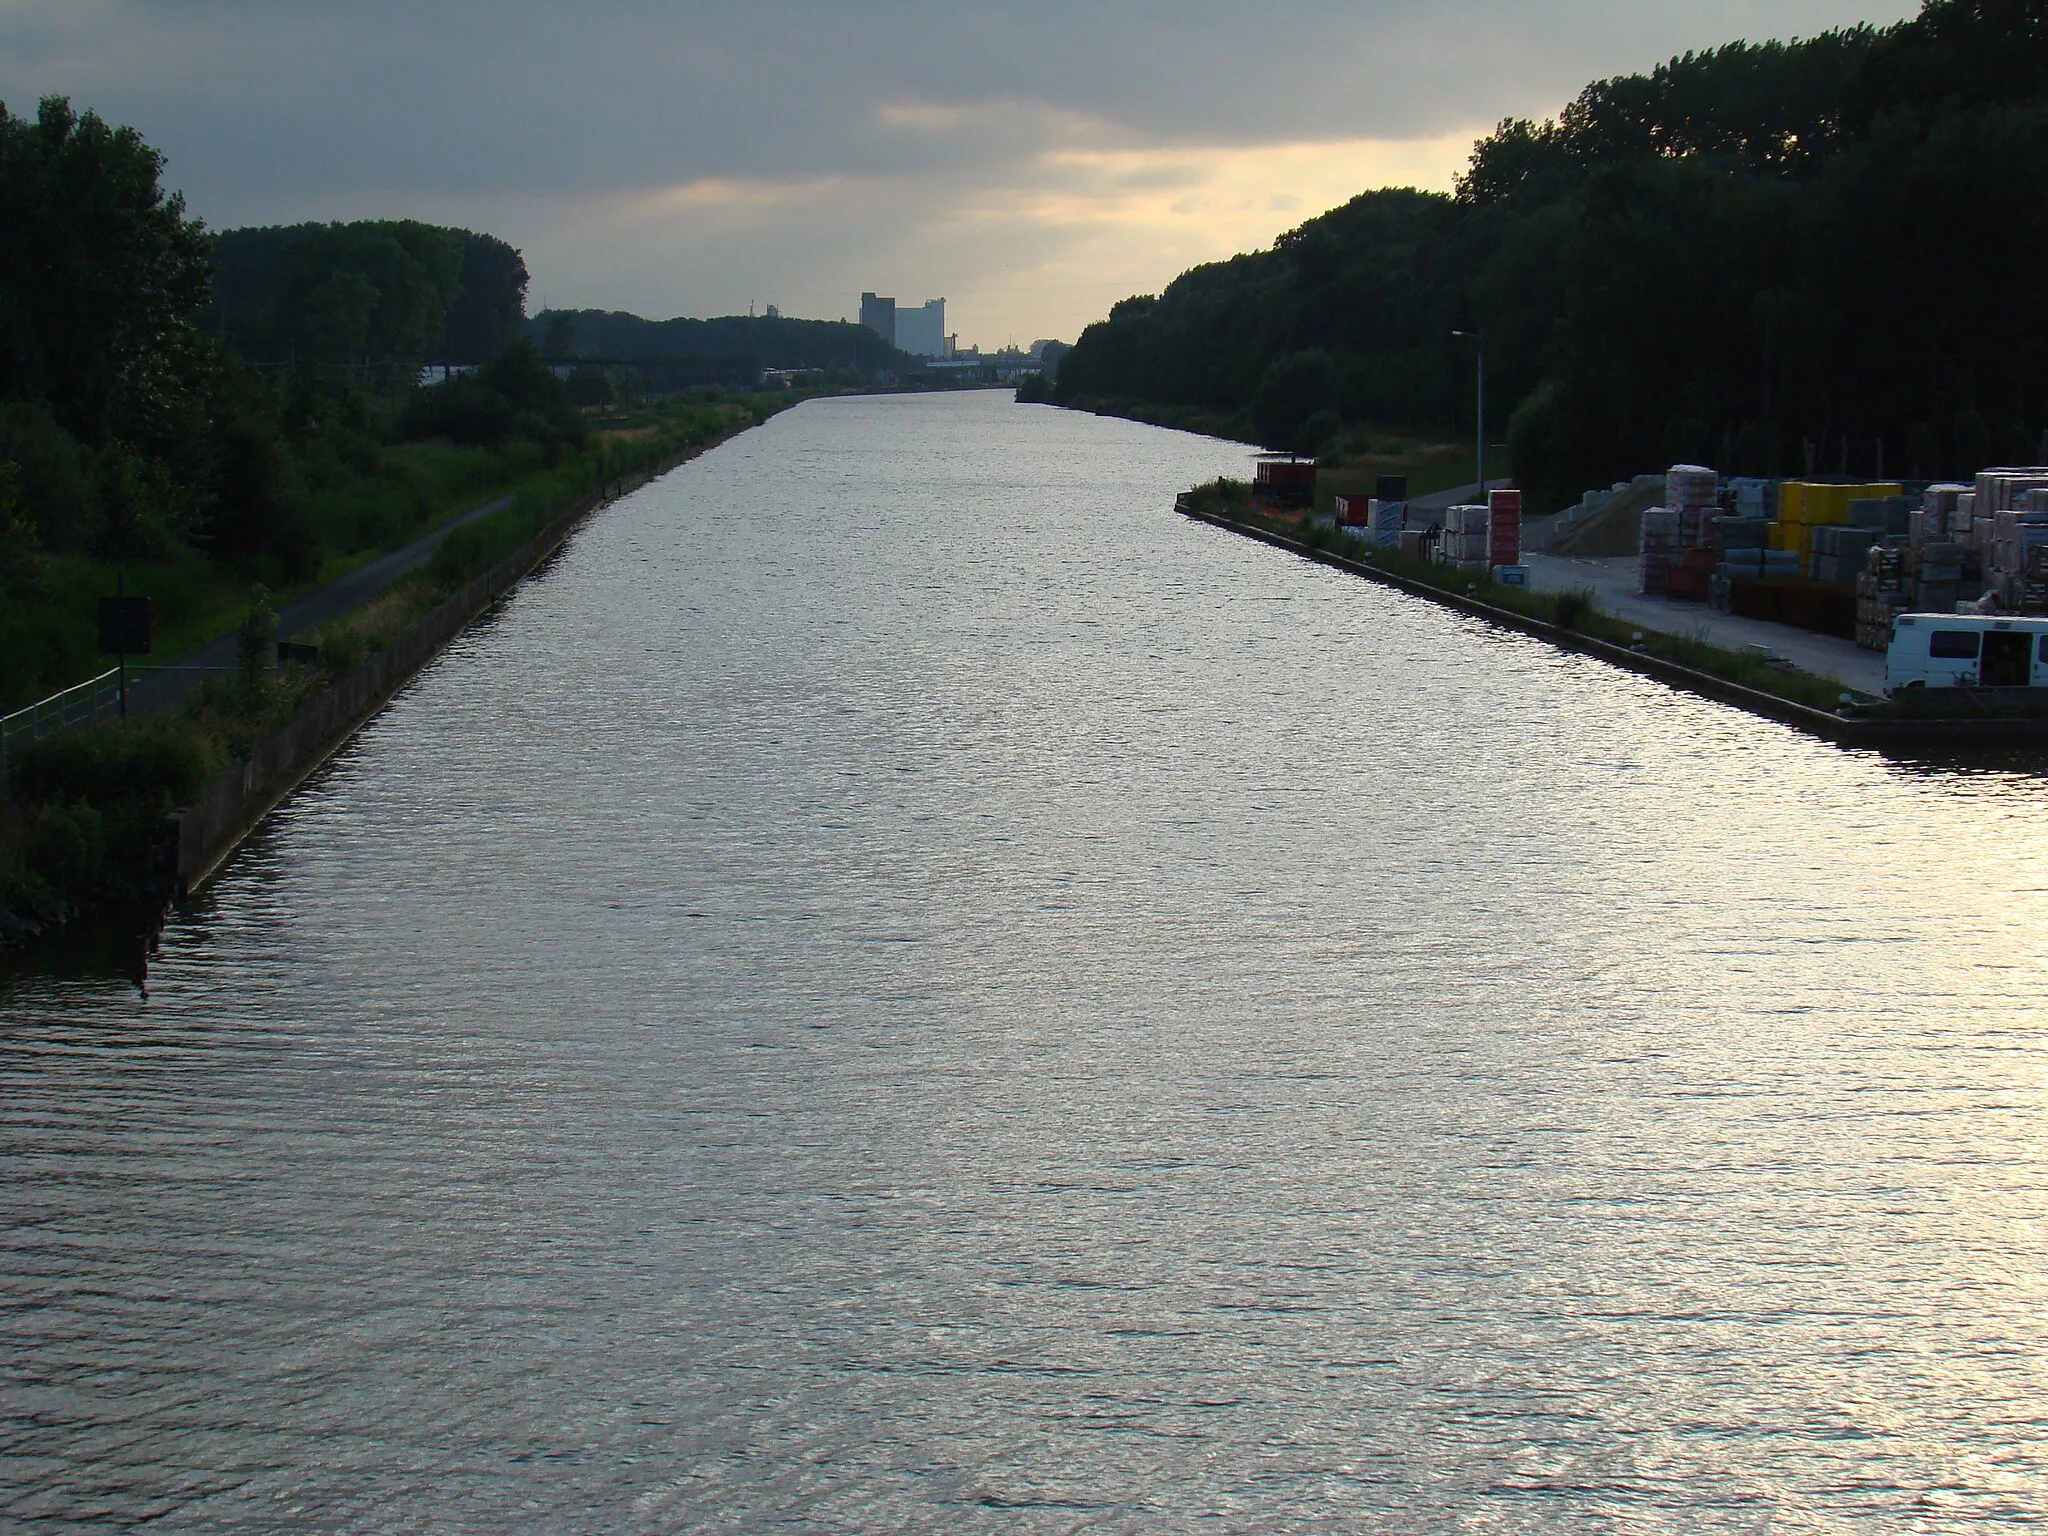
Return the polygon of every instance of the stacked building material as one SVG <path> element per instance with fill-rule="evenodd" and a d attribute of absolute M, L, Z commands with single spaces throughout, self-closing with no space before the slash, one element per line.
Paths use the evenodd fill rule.
<path fill-rule="evenodd" d="M 1378 477 L 1375 496 L 1374 543 L 1381 548 L 1399 547 L 1401 533 L 1408 525 L 1408 483 L 1406 475 L 1383 475 Z"/>
<path fill-rule="evenodd" d="M 1904 487 L 1897 483 L 1840 484 L 1788 481 L 1780 486 L 1777 524 L 1772 533 L 1772 547 L 1798 555 L 1803 575 L 1811 570 L 1807 563 L 1812 547 L 1812 530 L 1817 527 L 1849 524 L 1849 505 L 1853 501 L 1903 496 Z"/>
<path fill-rule="evenodd" d="M 2018 509 L 2029 490 L 2048 488 L 2048 466 L 2005 466 L 1981 470 L 1976 474 L 1970 492 L 1958 498 L 1957 515 L 1951 525 L 1950 538 L 1987 562 L 1997 531 L 1997 513 Z"/>
<path fill-rule="evenodd" d="M 1945 542 L 1951 539 L 1960 497 L 1971 493 L 1970 487 L 1952 483 L 1938 483 L 1929 487 L 1924 494 L 1920 510 L 1909 517 L 1909 545 L 1915 552 L 1926 542 Z"/>
<path fill-rule="evenodd" d="M 2035 546 L 2028 554 L 2026 567 L 2019 585 L 2018 599 L 2014 605 L 2015 612 L 2027 615 L 2048 616 L 2048 547 Z"/>
<path fill-rule="evenodd" d="M 2038 551 L 2048 550 L 2048 504 L 2037 510 L 2026 507 L 1999 511 L 1992 516 L 1989 547 L 1984 553 L 1985 584 L 1997 595 L 2001 608 L 2019 612 L 2025 599 L 2023 590 Z M 2043 503 L 2048 503 L 2048 490 L 2035 493 Z"/>
<path fill-rule="evenodd" d="M 1333 499 L 1336 531 L 1352 538 L 1369 538 L 1373 535 L 1376 504 L 1375 499 L 1354 493 L 1337 493 Z"/>
<path fill-rule="evenodd" d="M 1488 506 L 1468 504 L 1449 507 L 1445 513 L 1442 537 L 1438 549 L 1439 560 L 1469 574 L 1483 575 L 1490 565 L 1491 515 Z"/>
<path fill-rule="evenodd" d="M 1870 528 L 1851 525 L 1819 525 L 1811 530 L 1811 553 L 1809 557 L 1809 574 L 1812 580 L 1832 583 L 1855 582 L 1865 569 L 1866 552 L 1880 543 L 1880 533 Z"/>
<path fill-rule="evenodd" d="M 1669 467 L 1665 477 L 1665 507 L 1679 515 L 1679 536 L 1682 549 L 1710 548 L 1711 529 L 1709 523 L 1718 511 L 1719 477 L 1715 471 L 1698 465 L 1680 464 Z"/>
<path fill-rule="evenodd" d="M 1856 498 L 1848 501 L 1848 526 L 1870 530 L 1880 539 L 1907 538 L 1910 533 L 1911 498 L 1903 494 L 1882 498 Z"/>
<path fill-rule="evenodd" d="M 1680 513 L 1662 508 L 1645 510 L 1642 515 L 1640 553 L 1640 591 L 1645 595 L 1666 595 L 1669 590 L 1671 568 L 1682 560 Z"/>
<path fill-rule="evenodd" d="M 1491 491 L 1488 496 L 1489 522 L 1489 560 L 1492 565 L 1500 567 L 1514 567 L 1519 565 L 1521 549 L 1522 495 L 1519 489 L 1502 488 Z"/>
<path fill-rule="evenodd" d="M 1255 468 L 1254 499 L 1278 508 L 1301 509 L 1313 506 L 1317 485 L 1317 463 L 1313 460 L 1265 458 L 1259 461 Z"/>
<path fill-rule="evenodd" d="M 1857 608 L 1856 641 L 1864 649 L 1883 651 L 1890 646 L 1895 616 L 1909 607 L 1905 576 L 1907 551 L 1874 544 L 1866 553 L 1864 569 L 1857 579 Z"/>
<path fill-rule="evenodd" d="M 1923 544 L 1913 570 L 1910 590 L 1913 611 L 1925 613 L 1952 613 L 1963 594 L 1965 563 L 1970 551 L 1960 542 L 1942 541 Z"/>
<path fill-rule="evenodd" d="M 1739 518 L 1768 521 L 1775 515 L 1778 502 L 1778 481 L 1754 477 L 1734 477 L 1726 481 L 1725 485 L 1734 516 Z"/>

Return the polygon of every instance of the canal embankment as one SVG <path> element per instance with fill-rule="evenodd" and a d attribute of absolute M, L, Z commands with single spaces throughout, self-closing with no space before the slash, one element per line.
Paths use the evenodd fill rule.
<path fill-rule="evenodd" d="M 1731 650 L 1694 635 L 1636 627 L 1634 621 L 1603 612 L 1594 585 L 1547 592 L 1524 592 L 1465 580 L 1444 566 L 1408 572 L 1378 552 L 1336 548 L 1302 528 L 1269 523 L 1247 508 L 1206 506 L 1193 494 L 1183 494 L 1174 509 L 1183 515 L 1495 624 L 1844 745 L 1922 749 L 1932 746 L 2048 741 L 2048 714 L 2002 710 L 1986 698 L 1936 701 L 1916 709 L 1899 706 L 1849 687 L 1844 678 L 1805 671 L 1781 656 Z M 1455 589 L 1431 578 L 1438 569 L 1459 583 Z"/>
<path fill-rule="evenodd" d="M 203 887 L 271 811 L 459 634 L 550 557 L 594 511 L 766 419 L 750 414 L 708 434 L 656 446 L 659 456 L 613 463 L 591 484 L 557 476 L 438 529 L 431 544 L 396 552 L 381 569 L 359 574 L 217 644 L 220 668 L 174 672 L 177 683 L 128 720 L 59 735 L 24 757 L 0 802 L 0 852 L 11 855 L 0 886 L 0 948 L 29 944 L 98 910 L 156 910 Z M 325 642 L 310 667 L 269 665 L 271 636 L 292 632 Z"/>
<path fill-rule="evenodd" d="M 399 631 L 392 639 L 306 704 L 286 723 L 257 742 L 247 757 L 213 779 L 199 798 L 167 818 L 160 875 L 163 892 L 169 899 L 183 899 L 203 887 L 280 802 L 335 752 L 402 687 L 456 637 L 548 559 L 594 512 L 746 429 L 742 427 L 677 452 L 652 465 L 624 475 L 571 505 L 486 569 Z"/>

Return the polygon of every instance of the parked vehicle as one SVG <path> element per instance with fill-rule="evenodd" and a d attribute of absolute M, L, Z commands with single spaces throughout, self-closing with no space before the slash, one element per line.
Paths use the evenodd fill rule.
<path fill-rule="evenodd" d="M 1886 691 L 1890 694 L 1913 688 L 1995 688 L 2036 687 L 2048 689 L 2048 618 L 1924 613 L 1897 616 L 1886 658 Z"/>

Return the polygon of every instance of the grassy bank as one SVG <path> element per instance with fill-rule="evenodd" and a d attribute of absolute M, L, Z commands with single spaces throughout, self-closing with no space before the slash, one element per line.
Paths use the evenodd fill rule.
<path fill-rule="evenodd" d="M 212 680 L 179 710 L 164 716 L 64 733 L 17 749 L 0 803 L 0 943 L 68 919 L 84 908 L 150 897 L 164 818 L 332 683 L 389 643 L 403 628 L 592 494 L 759 422 L 800 397 L 776 392 L 672 400 L 606 423 L 586 447 L 483 490 L 511 488 L 511 505 L 450 535 L 431 564 L 313 637 L 319 655 L 312 663 L 275 667 L 275 607 L 265 588 L 234 593 L 243 660 L 236 674 Z M 462 504 L 471 505 L 479 487 L 469 484 Z"/>

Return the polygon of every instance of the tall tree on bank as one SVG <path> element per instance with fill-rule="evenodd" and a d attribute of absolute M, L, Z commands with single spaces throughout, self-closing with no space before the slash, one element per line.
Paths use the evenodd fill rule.
<path fill-rule="evenodd" d="M 1508 121 L 1478 145 L 1455 197 L 1406 191 L 1373 192 L 1282 237 L 1270 251 L 1190 271 L 1155 299 L 1128 300 L 1085 334 L 1061 370 L 1061 398 L 1104 396 L 1250 412 L 1276 363 L 1317 348 L 1331 355 L 1343 417 L 1452 431 L 1470 427 L 1470 366 L 1451 330 L 1487 331 L 1491 411 L 1510 412 L 1515 473 L 1549 502 L 1675 458 L 1705 458 L 1737 473 L 1952 474 L 1992 458 L 2035 457 L 2048 406 L 2031 360 L 2048 346 L 2048 288 L 2039 280 L 2048 213 L 2048 0 L 1931 0 L 1913 22 L 1684 55 L 1645 74 L 1594 82 L 1550 122 Z"/>
<path fill-rule="evenodd" d="M 66 432 L 95 448 L 118 438 L 144 449 L 165 449 L 203 413 L 203 371 L 191 318 L 206 300 L 210 275 L 208 238 L 200 222 L 186 216 L 182 195 L 165 193 L 159 181 L 164 159 L 130 128 L 112 128 L 90 111 L 80 115 L 63 98 L 44 99 L 34 121 L 15 116 L 0 104 L 0 383 L 0 398 L 41 402 Z"/>

